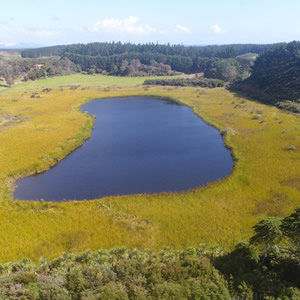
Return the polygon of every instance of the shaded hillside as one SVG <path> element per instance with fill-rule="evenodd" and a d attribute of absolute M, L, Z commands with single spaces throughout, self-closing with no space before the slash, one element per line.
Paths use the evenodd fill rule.
<path fill-rule="evenodd" d="M 284 106 L 284 104 L 288 105 L 288 103 L 295 108 L 300 102 L 300 42 L 295 41 L 290 43 L 281 45 L 268 50 L 257 58 L 252 68 L 252 73 L 249 78 L 241 82 L 235 84 L 232 88 L 235 89 L 245 91 L 265 103 Z M 290 102 L 284 102 L 288 100 Z"/>

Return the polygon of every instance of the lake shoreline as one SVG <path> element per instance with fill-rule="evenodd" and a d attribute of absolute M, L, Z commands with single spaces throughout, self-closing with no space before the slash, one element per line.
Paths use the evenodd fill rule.
<path fill-rule="evenodd" d="M 110 102 L 110 101 L 115 101 L 119 99 L 123 101 L 125 99 L 126 101 L 134 101 L 137 100 L 137 102 L 135 102 L 140 104 L 144 102 L 139 102 L 142 100 L 138 100 L 140 98 L 143 99 L 143 101 L 145 101 L 145 99 L 147 99 L 146 103 L 151 103 L 151 101 L 153 101 L 153 103 L 159 103 L 159 102 L 156 102 L 157 100 L 165 100 L 168 101 L 169 103 L 166 104 L 172 104 L 173 105 L 173 102 L 174 104 L 179 104 L 180 106 L 188 107 L 193 116 L 196 117 L 195 120 L 197 120 L 197 122 L 205 124 L 205 126 L 209 126 L 198 131 L 197 134 L 200 134 L 201 130 L 204 130 L 209 132 L 215 132 L 208 128 L 213 128 L 215 130 L 215 127 L 208 124 L 199 115 L 194 112 L 193 109 L 190 106 L 188 106 L 183 103 L 169 97 L 157 97 L 157 96 L 149 96 L 149 95 L 141 96 L 140 94 L 139 96 L 129 96 L 128 100 L 125 97 L 114 97 L 114 99 L 112 99 L 110 96 L 109 98 L 97 98 L 90 101 L 83 101 L 84 105 L 81 105 L 80 108 L 80 112 L 84 114 L 87 114 L 86 111 L 83 111 L 84 108 L 84 105 L 91 105 L 95 100 L 104 100 L 104 101 L 109 101 L 109 102 L 106 103 L 113 103 L 113 102 Z M 82 196 L 82 199 L 79 199 L 74 197 L 64 197 L 71 200 L 59 200 L 60 201 L 73 201 L 72 199 L 75 199 L 80 201 L 88 199 L 88 200 L 92 200 L 96 198 L 96 199 L 101 199 L 107 197 L 107 196 L 113 196 L 113 194 L 120 195 L 120 194 L 129 195 L 129 194 L 140 194 L 142 191 L 139 189 L 139 184 L 137 183 L 138 188 L 134 188 L 134 189 L 137 189 L 137 192 L 131 192 L 129 194 L 128 193 L 120 193 L 115 191 L 115 188 L 112 189 L 112 194 L 104 195 L 102 197 L 97 196 L 97 197 L 88 197 Z M 233 160 L 232 153 L 230 152 L 230 156 L 232 160 L 231 170 L 228 175 L 222 176 L 223 177 L 221 180 L 219 176 L 217 176 L 217 179 L 214 180 L 209 180 L 210 181 L 204 184 L 199 182 L 199 184 L 196 185 L 197 186 L 189 187 L 189 188 L 176 188 L 177 189 L 177 192 L 187 191 L 191 189 L 193 189 L 206 186 L 207 184 L 211 183 L 217 180 L 218 181 L 222 180 L 223 178 L 226 178 L 232 174 L 233 164 L 234 164 L 234 160 Z M 93 125 L 90 133 L 90 136 L 84 139 L 80 145 L 68 154 L 68 155 L 64 157 L 65 160 L 67 157 L 70 157 L 70 154 L 72 153 L 83 145 L 84 145 L 87 140 L 90 140 L 92 135 L 95 135 L 95 124 L 93 119 Z M 151 192 L 148 190 L 148 191 L 143 191 L 143 193 L 152 194 L 157 192 L 167 192 L 167 193 L 173 193 L 176 191 L 170 191 L 169 192 L 165 190 L 164 191 L 152 191 Z M 228 149 L 228 147 L 226 147 L 222 134 L 219 132 L 218 128 L 217 131 L 218 133 L 216 133 L 218 137 L 220 133 L 220 136 L 222 136 L 222 139 L 221 138 L 223 145 L 225 148 Z M 38 178 L 33 177 L 23 180 L 23 181 L 26 181 L 26 180 L 31 182 L 37 181 Z M 94 117 L 94 113 L 92 112 L 87 115 L 89 119 Z M 182 182 L 179 183 L 174 186 L 173 182 L 169 183 L 169 186 L 171 184 L 172 186 L 174 186 L 172 189 L 179 184 L 179 186 L 182 186 Z M 168 178 L 169 176 L 166 176 L 164 177 L 166 181 L 165 185 L 168 185 Z M 205 172 L 199 169 L 199 171 L 196 172 L 200 172 L 200 174 L 203 174 L 201 177 L 204 176 Z M 132 105 L 132 102 L 125 104 L 124 108 L 127 107 L 128 105 Z M 50 179 L 47 181 L 47 185 L 45 186 L 44 190 L 47 189 L 49 181 Z M 220 150 L 215 150 L 218 149 L 219 146 L 216 149 L 214 145 L 214 151 L 220 151 L 222 149 L 220 148 Z M 198 160 L 196 158 L 194 158 L 194 164 L 196 162 L 198 163 Z M 207 159 L 211 160 L 210 156 L 207 157 L 207 159 L 205 159 L 205 161 L 207 163 Z M 170 154 L 172 153 L 173 149 L 169 149 L 169 153 Z M 20 195 L 21 193 L 19 193 L 19 196 L 16 196 L 15 198 L 20 199 Z M 187 182 L 193 182 L 185 178 L 184 179 Z M 203 141 L 200 142 L 205 144 L 207 148 L 206 142 Z M 128 190 L 129 188 L 127 184 L 125 190 Z M 174 136 L 175 135 L 170 133 L 168 136 Z M 120 104 L 119 105 L 124 105 L 123 102 L 119 102 Z M 85 164 L 83 164 L 83 168 L 87 168 Z M 171 121 L 174 122 L 174 125 L 178 123 L 176 121 Z M 211 174 L 212 171 L 210 169 L 208 174 Z M 45 197 L 39 197 L 40 199 L 45 199 Z M 194 168 L 198 170 L 197 168 L 191 165 L 192 168 Z M 192 131 L 189 131 L 189 135 L 191 135 Z M 72 166 L 76 165 L 76 162 L 74 162 Z M 174 177 L 175 174 L 172 174 L 173 177 L 174 177 L 174 181 L 176 177 Z M 145 184 L 142 180 L 141 185 Z M 145 169 L 147 174 L 148 168 Z M 196 146 L 195 142 L 193 142 L 194 145 L 193 146 Z M 122 127 L 127 124 L 122 124 Z M 185 156 L 185 159 L 190 158 Z M 139 160 L 139 165 L 142 161 Z M 44 178 L 45 176 L 47 177 L 47 175 L 44 174 Z M 161 110 L 165 106 L 162 106 Z M 219 159 L 219 155 L 216 158 Z M 65 193 L 65 192 L 61 191 L 61 193 Z M 85 150 L 78 150 L 81 151 L 81 152 Z M 88 181 L 87 184 L 91 183 Z M 124 146 L 121 146 L 122 148 L 124 148 Z M 177 162 L 177 165 L 178 165 L 179 161 Z M 55 164 L 54 166 L 57 166 L 57 164 Z M 166 170 L 167 173 L 170 172 Z M 111 184 L 112 179 L 109 184 Z M 21 200 L 21 201 L 26 201 L 26 200 Z M 134 140 L 131 142 L 134 143 Z M 157 113 L 156 113 L 156 117 L 157 117 Z M 224 164 L 224 160 L 222 160 Z M 192 169 L 188 171 L 190 172 Z M 45 173 L 45 171 L 41 173 Z M 141 174 L 142 176 L 146 176 Z M 82 184 L 78 182 L 78 184 Z M 76 189 L 76 185 L 75 185 L 75 189 Z M 151 191 L 153 188 L 151 187 Z M 51 200 L 47 200 L 47 201 L 51 201 Z M 164 103 L 164 102 L 161 102 L 161 103 Z M 169 106 L 166 106 L 166 107 L 169 107 Z M 100 159 L 102 158 L 100 156 Z M 81 158 L 81 159 L 84 159 L 84 158 Z M 163 166 L 160 166 L 160 168 Z M 50 169 L 54 167 L 51 167 Z M 54 171 L 52 171 L 52 174 Z M 160 176 L 163 176 L 163 175 L 160 175 Z M 85 177 L 83 177 L 83 180 Z M 22 179 L 21 179 L 21 182 L 22 182 Z M 55 203 L 57 200 L 55 200 Z M 27 178 L 28 176 L 25 177 Z M 169 125 L 173 123 L 171 123 Z M 165 140 L 165 138 L 163 140 Z"/>

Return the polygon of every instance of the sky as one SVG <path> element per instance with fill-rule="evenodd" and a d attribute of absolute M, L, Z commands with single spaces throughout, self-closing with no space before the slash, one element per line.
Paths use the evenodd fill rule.
<path fill-rule="evenodd" d="M 0 0 L 0 45 L 13 45 L 18 42 L 45 45 L 54 45 L 76 43 L 115 41 L 139 43 L 152 42 L 191 45 L 223 44 L 238 43 L 264 43 L 287 42 L 294 40 L 300 40 L 300 0 L 170 0 L 151 0 L 147 1 L 139 0 L 35 0 Z"/>

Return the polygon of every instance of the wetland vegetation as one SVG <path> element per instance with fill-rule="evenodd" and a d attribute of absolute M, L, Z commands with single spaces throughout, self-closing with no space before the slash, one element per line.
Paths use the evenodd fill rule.
<path fill-rule="evenodd" d="M 244 49 L 255 53 L 231 52 L 230 47 L 197 48 L 161 47 L 154 62 L 152 54 L 147 56 L 137 47 L 135 56 L 124 53 L 101 55 L 92 51 L 115 45 L 106 43 L 100 47 L 72 47 L 59 58 L 28 58 L 24 65 L 9 61 L 21 59 L 17 54 L 4 59 L 1 55 L 1 70 L 6 70 L 0 92 L 0 250 L 0 296 L 13 298 L 17 295 L 30 299 L 48 299 L 53 291 L 63 299 L 122 299 L 178 297 L 182 299 L 235 297 L 264 299 L 299 299 L 299 220 L 300 190 L 300 129 L 299 114 L 285 111 L 252 100 L 239 92 L 229 91 L 225 86 L 240 79 L 240 86 L 250 84 L 266 82 L 267 91 L 260 85 L 260 91 L 276 97 L 270 103 L 297 112 L 299 93 L 298 42 L 267 47 L 270 51 L 255 57 L 266 48 L 236 46 L 235 50 Z M 97 120 L 79 109 L 93 99 L 119 97 L 160 97 L 172 99 L 191 108 L 194 113 L 221 132 L 225 144 L 231 150 L 235 163 L 232 174 L 221 180 L 185 191 L 114 196 L 88 201 L 73 201 L 60 203 L 40 201 L 17 201 L 13 196 L 18 179 L 45 171 L 56 165 L 90 137 Z M 177 78 L 150 76 L 146 75 L 171 75 L 167 62 L 177 71 L 188 73 L 197 70 L 198 74 L 180 74 Z M 21 69 L 23 78 L 32 73 L 39 75 L 24 82 L 14 82 L 13 73 Z M 70 66 L 56 77 L 51 73 L 54 65 L 59 69 L 64 64 Z M 212 53 L 212 57 L 196 57 L 206 49 Z M 266 71 L 273 58 L 274 73 Z M 166 49 L 175 52 L 169 58 L 163 53 Z M 34 264 L 27 259 L 14 263 L 6 263 L 24 258 L 32 259 Z M 99 66 L 107 61 L 107 70 Z M 123 76 L 104 76 L 108 73 Z M 129 278 L 141 279 L 132 283 Z M 110 177 L 107 170 L 102 176 Z M 40 266 L 36 264 L 41 256 Z"/>
<path fill-rule="evenodd" d="M 137 78 L 125 78 L 127 86 L 117 85 L 120 79 L 116 77 L 92 76 L 83 76 L 87 81 L 74 89 L 68 82 L 75 77 L 69 76 L 37 81 L 36 88 L 28 89 L 28 82 L 1 92 L 1 115 L 15 114 L 19 116 L 20 121 L 1 128 L 0 134 L 3 147 L 1 147 L 1 221 L 1 261 L 15 260 L 25 256 L 37 260 L 42 254 L 52 259 L 64 251 L 78 252 L 87 249 L 111 248 L 118 246 L 159 249 L 167 245 L 179 249 L 204 243 L 221 245 L 225 249 L 231 249 L 237 242 L 248 239 L 252 234 L 252 226 L 262 217 L 275 215 L 284 217 L 293 211 L 300 199 L 299 182 L 299 118 L 295 115 L 236 96 L 223 88 L 203 89 L 188 87 L 180 88 L 136 86 Z M 112 197 L 85 202 L 50 203 L 38 202 L 22 202 L 13 200 L 14 181 L 21 177 L 43 171 L 54 165 L 79 146 L 90 136 L 93 125 L 93 119 L 79 110 L 82 104 L 99 97 L 140 96 L 170 97 L 190 107 L 207 122 L 215 126 L 222 132 L 226 145 L 231 148 L 236 161 L 233 173 L 228 178 L 204 187 L 181 193 L 169 193 Z M 51 91 L 43 92 L 44 86 L 52 87 Z M 40 98 L 32 98 L 32 93 L 38 93 Z M 111 86 L 107 88 L 108 80 Z"/>

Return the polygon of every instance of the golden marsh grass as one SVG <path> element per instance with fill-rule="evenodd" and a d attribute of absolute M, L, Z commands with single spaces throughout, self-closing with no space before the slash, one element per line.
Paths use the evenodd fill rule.
<path fill-rule="evenodd" d="M 36 88 L 28 83 L 1 92 L 0 99 L 0 233 L 0 262 L 16 260 L 26 256 L 36 261 L 42 255 L 52 258 L 60 255 L 65 251 L 79 252 L 88 249 L 109 248 L 121 246 L 132 248 L 151 248 L 157 250 L 167 246 L 182 248 L 199 245 L 201 243 L 218 244 L 227 249 L 239 241 L 248 239 L 252 234 L 252 227 L 259 219 L 268 215 L 286 216 L 291 213 L 300 202 L 300 120 L 297 116 L 249 100 L 241 99 L 223 88 L 207 89 L 205 95 L 200 88 L 173 88 L 136 86 L 136 79 L 127 79 L 126 84 L 118 85 L 118 79 L 109 79 L 109 84 L 101 84 L 101 80 L 87 88 L 88 82 L 75 89 L 55 87 L 67 80 L 62 77 L 49 82 L 45 80 L 35 83 Z M 92 99 L 124 96 L 148 95 L 172 98 L 193 108 L 194 112 L 223 132 L 226 145 L 232 149 L 236 161 L 233 173 L 227 178 L 208 186 L 180 193 L 145 194 L 105 198 L 91 201 L 75 201 L 60 203 L 17 201 L 12 198 L 15 178 L 42 171 L 52 166 L 82 144 L 83 140 L 90 136 L 93 124 L 93 118 L 79 111 L 81 105 Z M 43 93 L 41 89 L 48 85 L 54 88 L 48 93 Z M 7 122 L 7 115 L 18 116 L 11 122 Z M 30 98 L 33 92 L 39 93 L 40 98 Z"/>

